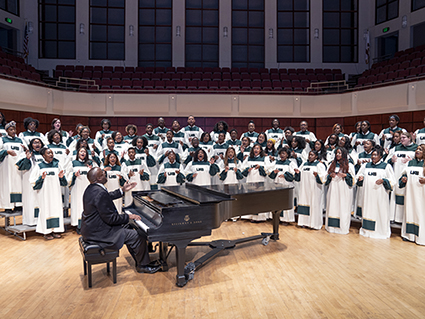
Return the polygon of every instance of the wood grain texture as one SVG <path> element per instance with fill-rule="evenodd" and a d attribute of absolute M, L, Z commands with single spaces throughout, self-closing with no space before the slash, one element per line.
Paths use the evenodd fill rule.
<path fill-rule="evenodd" d="M 153 275 L 136 273 L 134 263 L 126 248 L 122 249 L 117 262 L 118 270 L 117 284 L 113 284 L 111 276 L 107 276 L 105 265 L 93 265 L 93 288 L 89 289 L 83 273 L 82 259 L 78 247 L 78 234 L 71 230 L 65 233 L 62 239 L 45 241 L 40 234 L 29 233 L 27 241 L 22 241 L 0 230 L 0 243 L 2 250 L 0 257 L 0 318 L 203 318 L 423 318 L 425 311 L 425 279 L 423 267 L 425 263 L 425 247 L 402 241 L 398 234 L 393 234 L 389 240 L 376 240 L 359 236 L 357 227 L 353 226 L 348 235 L 329 234 L 323 229 L 319 231 L 298 228 L 294 225 L 280 227 L 280 241 L 270 241 L 269 246 L 263 246 L 260 241 L 246 243 L 225 251 L 195 273 L 195 277 L 182 289 L 175 285 L 176 266 L 174 253 L 170 254 L 170 271 Z M 233 239 L 271 231 L 271 223 L 252 224 L 247 221 L 224 222 L 221 227 L 213 232 L 211 239 Z M 188 247 L 187 252 L 188 261 L 198 258 L 210 248 L 204 247 Z M 152 254 L 153 260 L 158 254 Z"/>

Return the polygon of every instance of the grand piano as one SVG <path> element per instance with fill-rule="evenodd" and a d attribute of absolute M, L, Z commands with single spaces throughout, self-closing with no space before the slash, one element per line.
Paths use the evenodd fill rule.
<path fill-rule="evenodd" d="M 159 261 L 164 272 L 168 270 L 167 258 L 175 246 L 177 267 L 176 284 L 182 288 L 189 280 L 193 279 L 194 272 L 224 249 L 234 248 L 236 244 L 254 240 L 261 239 L 264 245 L 268 244 L 269 239 L 279 240 L 279 215 L 281 210 L 286 210 L 293 207 L 293 188 L 276 184 L 254 183 L 202 186 L 187 183 L 181 186 L 166 186 L 157 191 L 145 191 L 133 192 L 133 203 L 123 209 L 126 214 L 136 214 L 141 217 L 141 221 L 130 220 L 130 224 L 138 231 L 146 235 L 149 242 L 159 242 Z M 256 214 L 269 211 L 273 212 L 273 233 L 264 233 L 254 236 L 231 240 L 218 240 L 210 242 L 191 242 L 196 239 L 211 235 L 212 229 L 219 228 L 222 222 L 236 216 Z M 197 260 L 186 265 L 186 258 L 185 253 L 187 246 L 202 246 L 209 246 L 212 250 Z"/>

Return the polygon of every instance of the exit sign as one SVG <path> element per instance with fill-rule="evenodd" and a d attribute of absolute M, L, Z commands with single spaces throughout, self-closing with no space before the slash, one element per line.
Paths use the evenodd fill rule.
<path fill-rule="evenodd" d="M 389 31 L 391 29 L 389 27 L 385 27 L 384 29 L 383 27 L 383 33 L 385 33 Z"/>
<path fill-rule="evenodd" d="M 5 20 L 7 23 L 12 24 L 13 20 L 11 18 L 7 18 L 6 16 Z"/>

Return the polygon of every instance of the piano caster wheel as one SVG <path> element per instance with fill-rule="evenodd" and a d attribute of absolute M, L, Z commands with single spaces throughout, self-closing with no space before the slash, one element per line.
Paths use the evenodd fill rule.
<path fill-rule="evenodd" d="M 269 242 L 270 238 L 270 236 L 267 236 L 262 239 L 262 244 L 265 246 L 267 246 Z"/>
<path fill-rule="evenodd" d="M 184 269 L 184 273 L 187 281 L 192 280 L 194 277 L 196 265 L 192 262 L 191 262 L 187 264 Z"/>

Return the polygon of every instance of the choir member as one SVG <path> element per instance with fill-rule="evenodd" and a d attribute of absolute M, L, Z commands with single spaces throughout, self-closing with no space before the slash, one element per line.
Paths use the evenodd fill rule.
<path fill-rule="evenodd" d="M 267 142 L 267 137 L 265 133 L 263 132 L 262 132 L 258 134 L 256 142 L 253 144 L 258 144 L 262 147 L 263 151 L 266 146 Z"/>
<path fill-rule="evenodd" d="M 180 144 L 174 141 L 173 142 L 173 138 L 174 134 L 172 130 L 168 130 L 166 134 L 166 141 L 160 144 L 160 145 L 157 150 L 157 155 L 156 153 L 158 163 L 161 164 L 165 161 L 165 162 L 168 161 L 168 154 L 171 150 L 175 153 L 176 157 L 176 161 L 180 163 L 181 162 L 181 158 L 183 155 L 183 150 Z"/>
<path fill-rule="evenodd" d="M 362 216 L 362 226 L 359 231 L 359 235 L 372 238 L 385 239 L 389 238 L 391 234 L 390 223 L 390 216 L 389 194 L 396 182 L 393 169 L 389 164 L 382 161 L 384 152 L 382 148 L 378 146 L 372 151 L 371 161 L 362 166 L 356 178 L 358 187 L 364 188 L 364 194 Z"/>
<path fill-rule="evenodd" d="M 33 188 L 30 182 L 30 179 L 32 171 L 35 170 L 39 163 L 43 162 L 43 157 L 40 152 L 44 145 L 40 138 L 36 138 L 31 141 L 25 154 L 17 163 L 16 165 L 22 173 L 22 198 L 23 208 L 22 223 L 25 225 L 32 226 L 36 225 L 39 213 L 39 206 L 37 202 L 37 198 L 36 193 Z"/>
<path fill-rule="evenodd" d="M 199 146 L 203 149 L 204 149 L 207 154 L 208 158 L 211 158 L 213 155 L 213 151 L 214 143 L 211 138 L 210 134 L 207 132 L 205 132 L 201 134 Z"/>
<path fill-rule="evenodd" d="M 294 186 L 294 178 L 296 165 L 289 160 L 290 152 L 288 148 L 283 148 L 279 150 L 278 157 L 279 159 L 274 162 L 274 165 L 271 169 L 271 173 L 267 176 L 271 179 L 277 184 L 288 186 Z M 295 222 L 294 209 L 293 207 L 288 210 L 283 210 L 280 215 L 280 221 L 285 222 Z"/>
<path fill-rule="evenodd" d="M 15 166 L 21 156 L 25 153 L 22 140 L 16 136 L 16 122 L 12 121 L 5 125 L 6 136 L 0 137 L 0 174 L 1 178 L 0 189 L 0 208 L 3 208 L 5 211 L 10 213 L 19 207 L 21 211 L 22 203 L 22 173 Z"/>
<path fill-rule="evenodd" d="M 316 140 L 316 137 L 314 133 L 309 131 L 308 130 L 308 125 L 307 121 L 301 121 L 300 124 L 300 131 L 296 132 L 295 134 L 296 136 L 300 136 L 304 138 L 306 142 L 306 147 L 307 153 L 311 148 L 311 147 Z"/>
<path fill-rule="evenodd" d="M 250 138 L 245 136 L 246 137 L 243 137 L 241 142 L 240 151 L 237 155 L 238 160 L 243 163 L 250 153 L 252 148 L 250 147 L 251 142 Z"/>
<path fill-rule="evenodd" d="M 225 135 L 224 133 L 220 133 L 218 136 L 217 142 L 213 145 L 213 149 L 212 156 L 217 164 L 223 160 L 224 158 L 225 153 L 228 147 L 228 143 L 225 140 Z"/>
<path fill-rule="evenodd" d="M 264 182 L 267 175 L 267 170 L 264 153 L 260 145 L 256 143 L 252 148 L 249 156 L 244 161 L 242 165 L 242 173 L 246 178 L 246 183 Z M 250 219 L 253 221 L 265 221 L 270 215 L 270 213 L 260 213 L 257 215 L 246 215 L 241 217 L 244 219 Z"/>
<path fill-rule="evenodd" d="M 200 149 L 199 144 L 199 139 L 195 137 L 195 138 L 192 139 L 192 146 L 186 150 L 185 154 L 184 165 L 187 165 L 192 161 L 196 151 Z"/>
<path fill-rule="evenodd" d="M 294 135 L 295 131 L 293 127 L 287 126 L 289 127 L 285 127 L 283 131 L 284 131 L 284 136 L 281 141 L 278 148 L 276 149 L 280 149 L 282 147 L 286 147 L 290 148 L 288 141 L 291 137 L 292 136 Z"/>
<path fill-rule="evenodd" d="M 420 145 L 425 144 L 425 127 L 424 128 L 420 129 L 417 129 L 414 133 L 415 138 L 416 142 L 416 144 Z M 424 116 L 423 122 L 424 126 L 425 126 L 425 118 Z"/>
<path fill-rule="evenodd" d="M 176 155 L 173 150 L 169 150 L 167 157 L 168 160 L 161 165 L 158 172 L 158 178 L 157 183 L 166 186 L 174 186 L 181 185 L 184 181 L 183 168 L 181 164 L 176 161 Z"/>
<path fill-rule="evenodd" d="M 229 140 L 230 139 L 230 135 L 228 131 L 229 128 L 227 123 L 224 121 L 220 121 L 216 123 L 213 130 L 210 134 L 213 141 L 213 142 L 217 142 L 219 134 L 222 133 L 225 135 L 225 141 Z"/>
<path fill-rule="evenodd" d="M 68 145 L 72 142 L 72 138 L 73 132 L 72 130 L 68 132 L 62 130 L 62 126 L 61 121 L 59 118 L 54 118 L 52 121 L 51 125 L 51 129 L 58 131 L 61 137 L 61 141 L 64 145 Z M 47 136 L 49 132 L 47 132 L 46 134 L 46 138 L 47 140 Z"/>
<path fill-rule="evenodd" d="M 425 245 L 425 220 L 424 216 L 425 196 L 425 165 L 424 161 L 425 157 L 425 144 L 421 144 L 415 152 L 415 157 L 408 164 L 403 171 L 399 183 L 401 188 L 405 188 L 405 207 L 401 234 L 403 239 L 414 242 L 420 245 Z"/>
<path fill-rule="evenodd" d="M 127 134 L 128 135 L 124 136 L 124 141 L 127 143 L 131 144 L 132 140 L 137 136 L 137 126 L 133 124 L 128 124 L 125 129 L 125 130 Z"/>
<path fill-rule="evenodd" d="M 102 119 L 100 124 L 101 128 L 101 130 L 96 132 L 95 136 L 95 140 L 101 147 L 102 145 L 102 149 L 106 148 L 106 139 L 110 137 L 112 137 L 111 136 L 113 132 L 110 128 L 111 128 L 111 123 L 109 119 Z"/>
<path fill-rule="evenodd" d="M 266 133 L 269 139 L 271 138 L 275 140 L 275 145 L 280 145 L 281 142 L 284 137 L 284 132 L 280 127 L 280 123 L 278 119 L 273 119 L 272 124 L 272 128 L 268 130 L 267 131 Z"/>
<path fill-rule="evenodd" d="M 353 164 L 349 163 L 347 150 L 343 148 L 338 148 L 335 153 L 335 157 L 330 165 L 325 185 L 330 185 L 327 194 L 326 222 L 325 227 L 328 232 L 342 234 L 348 234 L 349 232 L 351 218 L 352 198 L 353 193 L 352 188 L 354 183 L 355 173 Z"/>
<path fill-rule="evenodd" d="M 326 170 L 325 165 L 318 160 L 318 153 L 315 151 L 310 151 L 308 155 L 308 160 L 302 164 L 299 168 L 294 168 L 295 174 L 295 180 L 299 186 L 299 194 L 297 200 L 298 226 L 307 227 L 313 229 L 321 229 L 323 225 L 323 194 L 322 196 L 323 187 L 326 177 Z"/>
<path fill-rule="evenodd" d="M 160 117 L 158 120 L 158 126 L 154 129 L 153 134 L 158 135 L 162 142 L 164 142 L 166 138 L 166 134 L 169 129 L 165 127 L 165 122 L 164 118 Z"/>
<path fill-rule="evenodd" d="M 204 132 L 201 128 L 195 125 L 196 121 L 193 115 L 190 115 L 187 121 L 188 125 L 182 129 L 185 135 L 185 143 L 189 146 L 193 137 L 201 138 L 201 136 Z"/>
<path fill-rule="evenodd" d="M 418 146 L 412 140 L 412 136 L 407 132 L 402 132 L 401 135 L 401 144 L 392 149 L 389 153 L 387 162 L 392 164 L 396 180 L 399 180 L 404 170 L 408 165 L 409 161 L 415 158 L 415 152 Z M 403 219 L 404 207 L 404 198 L 405 188 L 400 188 L 397 182 L 391 195 L 390 210 L 390 216 L 391 220 L 397 223 L 402 223 Z"/>
<path fill-rule="evenodd" d="M 132 202 L 132 191 L 137 191 L 150 190 L 150 173 L 149 169 L 144 161 L 143 162 L 140 158 L 136 158 L 136 150 L 133 146 L 128 149 L 128 157 L 130 158 L 122 163 L 122 170 L 127 176 L 129 183 L 136 183 L 136 186 L 130 191 L 126 192 L 124 198 L 125 206 L 129 206 Z"/>
<path fill-rule="evenodd" d="M 71 196 L 71 225 L 76 226 L 79 230 L 81 227 L 81 218 L 83 210 L 83 202 L 82 200 L 85 189 L 90 184 L 87 178 L 87 174 L 90 169 L 97 166 L 89 157 L 89 152 L 86 147 L 80 147 L 77 151 L 77 153 L 73 160 L 68 164 L 67 171 L 67 180 L 69 184 Z"/>
<path fill-rule="evenodd" d="M 342 125 L 338 123 L 335 123 L 332 129 L 333 134 L 335 134 L 338 138 L 342 138 L 344 136 L 349 136 L 345 134 L 344 135 L 344 130 Z M 325 142 L 326 147 L 329 143 L 329 140 L 330 136 L 328 136 Z"/>
<path fill-rule="evenodd" d="M 111 137 L 114 141 L 114 148 L 121 156 L 127 152 L 128 147 L 128 143 L 125 142 L 123 137 L 121 133 L 118 131 L 114 131 L 111 136 Z"/>
<path fill-rule="evenodd" d="M 371 132 L 370 129 L 370 125 L 369 121 L 366 120 L 361 122 L 360 128 L 360 132 L 357 133 L 353 135 L 351 143 L 352 145 L 356 150 L 358 154 L 363 153 L 364 149 L 363 145 L 366 140 L 371 140 L 375 142 L 375 144 L 379 144 L 380 143 L 379 136 L 376 134 Z"/>
<path fill-rule="evenodd" d="M 230 139 L 226 141 L 229 147 L 232 146 L 236 149 L 234 150 L 237 151 L 241 145 L 242 144 L 241 140 L 238 139 L 238 133 L 236 129 L 232 129 L 231 131 L 230 129 Z"/>
<path fill-rule="evenodd" d="M 404 132 L 406 132 L 406 130 L 399 127 L 398 126 L 400 119 L 397 115 L 394 114 L 389 117 L 389 127 L 385 129 L 384 129 L 380 132 L 379 137 L 381 141 L 381 145 L 384 149 L 388 150 L 390 147 L 392 143 L 393 136 L 395 132 L 400 130 Z"/>
<path fill-rule="evenodd" d="M 4 114 L 1 111 L 0 113 L 0 137 L 5 136 L 7 135 L 5 134 L 7 134 L 5 129 L 6 121 Z"/>
<path fill-rule="evenodd" d="M 186 144 L 185 134 L 181 128 L 179 121 L 175 120 L 174 120 L 172 124 L 172 126 L 171 130 L 172 130 L 174 135 L 173 138 L 174 141 L 179 143 L 184 151 L 192 144 Z"/>
<path fill-rule="evenodd" d="M 184 173 L 187 181 L 197 185 L 211 185 L 211 177 L 215 176 L 219 171 L 218 166 L 214 163 L 215 161 L 212 157 L 209 161 L 206 153 L 202 148 L 195 153 L 194 158 L 187 166 Z"/>
<path fill-rule="evenodd" d="M 25 131 L 19 134 L 19 138 L 23 141 L 23 145 L 27 148 L 31 140 L 35 138 L 39 138 L 44 142 L 42 143 L 47 144 L 47 139 L 46 141 L 44 134 L 43 136 L 40 132 L 36 132 L 39 125 L 39 121 L 30 117 L 28 117 L 24 119 L 24 125 Z"/>
<path fill-rule="evenodd" d="M 40 151 L 40 153 L 43 157 L 43 161 L 39 163 L 31 173 L 30 182 L 36 192 L 37 202 L 39 206 L 39 213 L 37 223 L 36 232 L 43 234 L 45 239 L 49 240 L 61 237 L 60 232 L 64 232 L 62 201 L 62 196 L 60 186 L 65 186 L 68 184 L 64 174 L 63 166 L 54 157 L 53 151 L 47 147 L 43 147 Z"/>
<path fill-rule="evenodd" d="M 307 160 L 308 152 L 306 148 L 306 140 L 303 138 L 299 136 L 294 135 L 289 138 L 288 142 L 290 146 L 291 156 L 291 160 L 296 163 L 298 167 L 305 161 Z"/>
<path fill-rule="evenodd" d="M 220 167 L 221 171 L 219 176 L 221 181 L 225 184 L 235 184 L 240 182 L 244 177 L 238 167 L 238 160 L 236 156 L 236 149 L 231 146 L 229 146 L 226 151 L 224 158 L 224 160 L 220 163 Z"/>
<path fill-rule="evenodd" d="M 248 131 L 242 134 L 240 138 L 241 142 L 244 137 L 248 137 L 250 139 L 251 143 L 255 143 L 259 134 L 260 133 L 255 132 L 255 125 L 254 121 L 250 121 L 248 124 Z"/>
<path fill-rule="evenodd" d="M 105 185 L 106 189 L 111 192 L 123 186 L 127 180 L 126 174 L 122 170 L 120 161 L 116 153 L 110 152 L 106 157 L 103 163 L 104 169 L 107 173 L 107 181 Z M 117 209 L 118 213 L 122 213 L 123 200 L 121 196 L 120 198 L 116 199 L 113 201 Z"/>
<path fill-rule="evenodd" d="M 154 134 L 153 131 L 153 125 L 150 123 L 149 122 L 146 126 L 146 133 L 143 135 L 141 136 L 145 137 L 148 142 L 147 148 L 148 147 L 149 148 L 149 152 L 152 154 L 155 154 L 158 147 L 162 142 L 162 141 L 159 136 Z"/>

